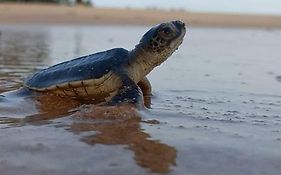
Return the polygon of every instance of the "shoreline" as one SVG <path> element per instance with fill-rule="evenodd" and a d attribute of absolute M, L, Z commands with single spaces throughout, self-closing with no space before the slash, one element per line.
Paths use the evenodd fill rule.
<path fill-rule="evenodd" d="M 75 25 L 81 25 L 106 24 L 115 25 L 147 25 L 159 23 L 166 21 L 177 19 L 184 21 L 189 25 L 196 26 L 225 27 L 277 27 L 277 28 L 281 27 L 281 16 L 255 15 L 233 14 L 203 13 L 180 11 L 149 10 L 131 9 L 124 9 L 102 8 L 78 6 L 70 6 L 50 4 L 31 4 L 9 3 L 0 3 L 0 24 L 18 24 L 22 25 L 31 24 L 52 24 Z"/>

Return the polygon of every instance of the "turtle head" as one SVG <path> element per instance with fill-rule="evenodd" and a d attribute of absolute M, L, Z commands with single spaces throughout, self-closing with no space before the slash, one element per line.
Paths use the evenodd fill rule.
<path fill-rule="evenodd" d="M 144 35 L 137 46 L 137 48 L 141 48 L 146 52 L 152 54 L 154 60 L 152 60 L 153 64 L 159 65 L 160 64 L 168 58 L 179 46 L 182 42 L 186 32 L 185 25 L 183 22 L 176 20 L 178 21 L 173 21 L 165 23 L 160 24 L 152 28 L 146 33 Z"/>

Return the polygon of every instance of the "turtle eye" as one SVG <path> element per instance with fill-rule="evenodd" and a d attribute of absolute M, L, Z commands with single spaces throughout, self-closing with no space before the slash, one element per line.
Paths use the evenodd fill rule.
<path fill-rule="evenodd" d="M 172 29 L 169 27 L 165 27 L 161 30 L 161 34 L 162 33 L 166 35 L 170 35 L 172 33 Z"/>

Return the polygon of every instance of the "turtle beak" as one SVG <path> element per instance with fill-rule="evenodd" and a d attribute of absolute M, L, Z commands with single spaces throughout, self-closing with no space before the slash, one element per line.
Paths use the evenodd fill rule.
<path fill-rule="evenodd" d="M 176 29 L 180 29 L 179 30 L 185 29 L 185 23 L 182 22 L 178 20 L 174 21 L 171 22 L 178 28 Z"/>
<path fill-rule="evenodd" d="M 177 37 L 183 38 L 186 32 L 185 22 L 184 24 L 182 21 L 176 20 L 171 22 L 177 30 L 178 32 L 176 33 L 178 33 Z"/>

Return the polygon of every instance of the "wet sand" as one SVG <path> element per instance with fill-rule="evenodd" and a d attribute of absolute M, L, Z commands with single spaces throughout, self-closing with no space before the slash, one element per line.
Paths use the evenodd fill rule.
<path fill-rule="evenodd" d="M 70 25 L 79 24 L 87 25 L 92 24 L 132 24 L 136 25 L 145 24 L 153 24 L 176 19 L 180 19 L 193 26 L 220 26 L 253 27 L 281 27 L 281 16 L 253 15 L 222 14 L 208 13 L 200 13 L 180 11 L 164 11 L 152 9 L 152 10 L 119 9 L 99 8 L 95 8 L 79 6 L 77 7 L 53 5 L 41 4 L 14 4 L 0 3 L 0 23 L 5 24 L 72 24 Z"/>
<path fill-rule="evenodd" d="M 17 89 L 25 77 L 39 69 L 76 57 L 115 47 L 133 48 L 143 34 L 150 26 L 97 25 L 91 26 L 47 26 L 30 25 L 26 26 L 2 25 L 0 29 L 0 92 L 5 92 L 6 97 L 0 97 L 0 175 L 21 175 L 41 174 L 53 175 L 66 174 L 72 175 L 109 174 L 155 174 L 232 175 L 280 175 L 281 150 L 281 143 L 281 84 L 279 78 L 281 74 L 279 52 L 281 31 L 277 29 L 205 28 L 188 27 L 185 40 L 177 52 L 168 60 L 149 75 L 153 88 L 152 110 L 138 111 L 130 106 L 122 106 L 114 108 L 102 108 L 47 96 L 22 98 L 6 95 L 10 90 Z"/>

